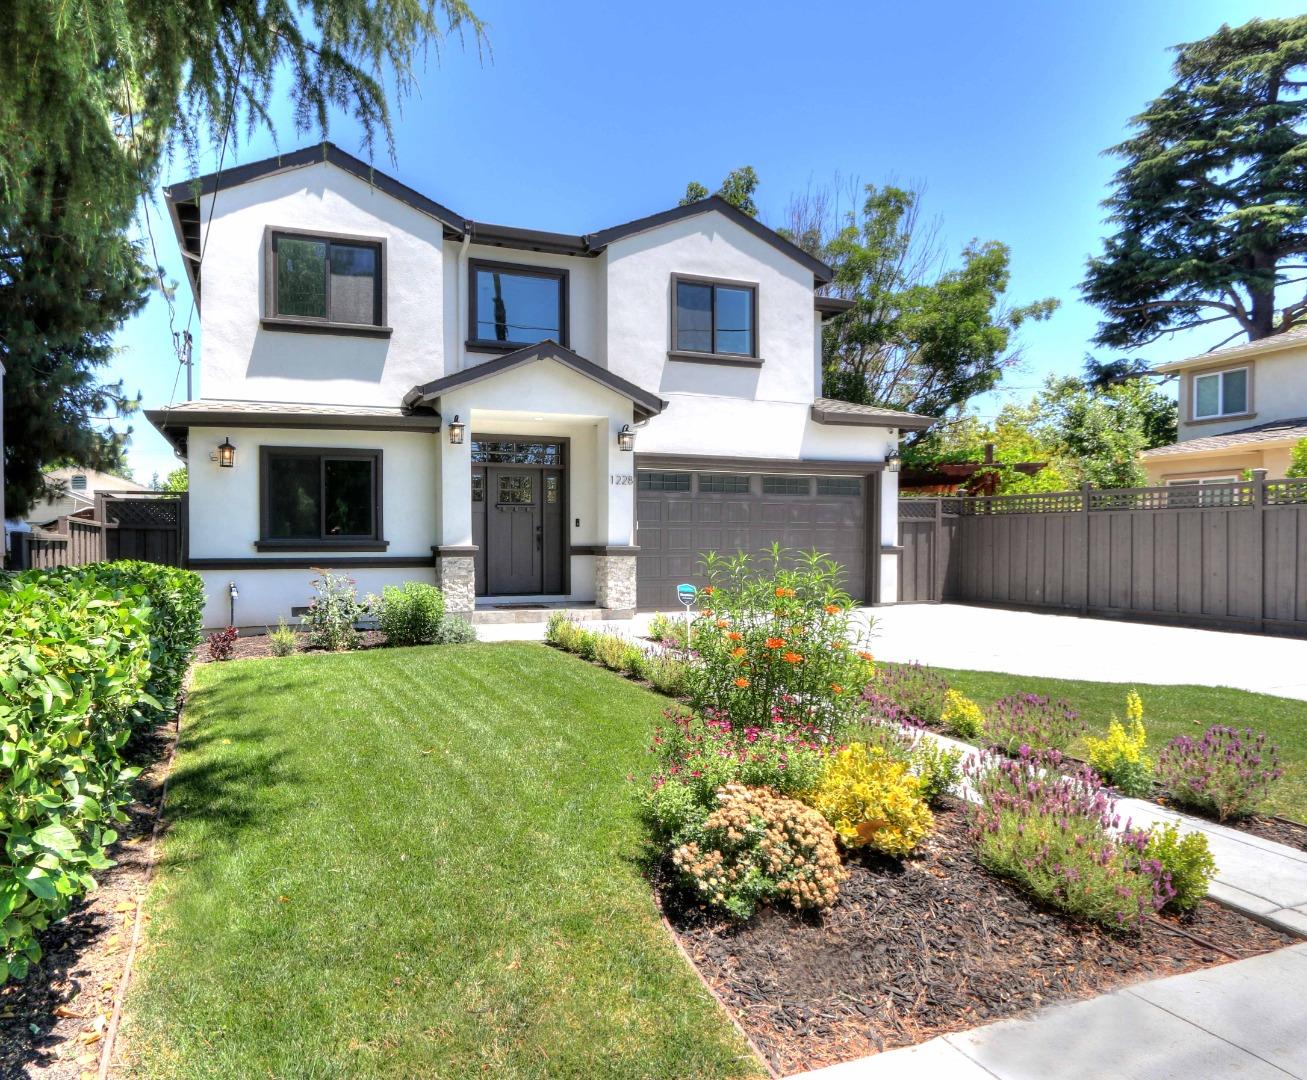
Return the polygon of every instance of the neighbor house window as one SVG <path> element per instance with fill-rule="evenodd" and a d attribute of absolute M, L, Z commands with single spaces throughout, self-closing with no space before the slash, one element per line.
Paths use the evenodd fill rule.
<path fill-rule="evenodd" d="M 567 272 L 563 270 L 472 260 L 470 264 L 469 321 L 472 345 L 495 348 L 509 348 L 529 345 L 548 339 L 567 346 Z"/>
<path fill-rule="evenodd" d="M 270 234 L 268 268 L 271 289 L 268 313 L 271 317 L 302 322 L 356 326 L 381 326 L 383 322 L 383 243 L 378 240 L 334 238 L 275 231 Z"/>
<path fill-rule="evenodd" d="M 1219 372 L 1193 376 L 1193 417 L 1197 419 L 1243 414 L 1248 412 L 1248 367 Z"/>
<path fill-rule="evenodd" d="M 352 541 L 380 541 L 381 532 L 381 504 L 380 499 L 381 451 L 266 447 L 262 451 L 262 541 L 278 542 L 348 543 Z"/>
<path fill-rule="evenodd" d="M 676 276 L 673 280 L 673 351 L 690 353 L 757 358 L 756 314 L 757 286 L 746 283 L 722 282 Z"/>

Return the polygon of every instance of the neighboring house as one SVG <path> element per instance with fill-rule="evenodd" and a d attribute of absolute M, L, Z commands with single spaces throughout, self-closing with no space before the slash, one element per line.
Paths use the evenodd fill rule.
<path fill-rule="evenodd" d="M 307 604 L 312 567 L 345 568 L 365 593 L 406 578 L 437 582 L 455 611 L 490 603 L 591 602 L 612 612 L 675 606 L 674 585 L 695 580 L 702 551 L 760 550 L 773 542 L 830 553 L 844 564 L 851 593 L 869 603 L 896 599 L 897 492 L 892 462 L 902 431 L 927 427 L 928 418 L 821 399 L 820 322 L 848 305 L 815 292 L 833 276 L 830 268 L 718 197 L 582 236 L 475 223 L 327 143 L 171 187 L 165 194 L 202 312 L 201 398 L 146 414 L 187 459 L 190 481 L 189 564 L 203 574 L 209 594 L 208 626 L 227 621 L 230 584 L 239 590 L 234 619 L 241 625 L 270 624 Z"/>
<path fill-rule="evenodd" d="M 150 490 L 145 486 L 116 475 L 79 467 L 62 467 L 45 473 L 45 480 L 58 494 L 34 504 L 24 518 L 30 525 L 42 525 L 62 516 L 94 509 L 96 492 L 137 492 Z"/>
<path fill-rule="evenodd" d="M 1145 451 L 1141 458 L 1151 486 L 1197 485 L 1240 480 L 1245 470 L 1266 469 L 1270 479 L 1284 478 L 1293 446 L 1307 436 L 1307 327 L 1262 340 L 1227 348 L 1156 368 L 1159 373 L 1179 374 L 1179 442 Z"/>

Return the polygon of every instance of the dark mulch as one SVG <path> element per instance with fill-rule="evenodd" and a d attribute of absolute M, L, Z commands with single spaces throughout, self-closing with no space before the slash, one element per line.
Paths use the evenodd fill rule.
<path fill-rule="evenodd" d="M 269 657 L 273 656 L 267 634 L 241 636 L 234 644 L 231 659 L 236 660 Z M 378 631 L 360 631 L 358 649 L 363 650 L 385 646 L 385 635 Z M 195 661 L 201 663 L 214 662 L 209 654 L 208 646 L 202 643 L 196 650 L 194 657 Z M 306 647 L 306 638 L 302 637 L 296 652 L 320 652 L 325 651 Z"/>
<path fill-rule="evenodd" d="M 11 982 L 0 988 L 0 1078 L 37 1077 L 47 1080 L 76 1080 L 96 1073 L 103 1040 L 133 932 L 136 909 L 145 885 L 151 835 L 157 815 L 168 748 L 176 728 L 171 720 L 147 734 L 135 736 L 127 748 L 128 760 L 152 763 L 136 782 L 136 801 L 127 807 L 128 822 L 117 827 L 120 838 L 107 853 L 118 865 L 97 876 L 98 888 L 40 936 L 43 956 L 22 982 Z"/>
<path fill-rule="evenodd" d="M 1126 984 L 1218 964 L 1281 947 L 1296 941 L 1208 901 L 1190 918 L 1159 917 L 1136 935 L 1111 933 L 1093 926 L 1077 925 L 1034 902 L 980 866 L 968 841 L 960 803 L 937 812 L 937 830 L 915 856 L 903 863 L 876 857 L 853 860 L 837 906 L 820 918 L 769 909 L 741 927 L 715 916 L 673 889 L 663 895 L 664 910 L 691 958 L 780 1074 L 824 1066 L 1016 1015 L 1056 1001 L 1094 996 Z"/>

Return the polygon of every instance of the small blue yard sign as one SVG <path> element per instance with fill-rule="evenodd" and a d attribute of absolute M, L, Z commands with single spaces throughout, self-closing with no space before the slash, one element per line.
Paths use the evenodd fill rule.
<path fill-rule="evenodd" d="M 688 609 L 694 605 L 697 594 L 697 588 L 692 584 L 684 583 L 678 585 L 676 589 L 679 602 Z"/>

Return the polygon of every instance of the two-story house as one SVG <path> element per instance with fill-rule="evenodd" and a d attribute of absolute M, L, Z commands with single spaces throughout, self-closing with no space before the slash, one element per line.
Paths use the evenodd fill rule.
<path fill-rule="evenodd" d="M 894 601 L 897 583 L 896 447 L 903 431 L 928 425 L 924 417 L 821 399 L 820 322 L 848 305 L 816 293 L 833 275 L 829 267 L 717 197 L 580 236 L 474 222 L 327 143 L 172 186 L 165 194 L 201 310 L 201 398 L 146 413 L 186 459 L 190 470 L 189 560 L 209 589 L 208 626 L 228 621 L 230 583 L 239 591 L 238 625 L 267 624 L 307 603 L 311 567 L 348 570 L 364 592 L 410 578 L 439 583 L 454 611 L 490 604 L 591 603 L 612 613 L 675 607 L 674 585 L 695 578 L 702 552 L 815 547 L 843 563 L 849 592 L 867 603 Z"/>
<path fill-rule="evenodd" d="M 1230 347 L 1157 367 L 1159 373 L 1178 375 L 1179 430 L 1177 443 L 1148 450 L 1141 455 L 1150 486 L 1187 486 L 1238 481 L 1246 470 L 1266 469 L 1270 480 L 1285 477 L 1293 447 L 1307 436 L 1307 327 L 1262 340 Z"/>

